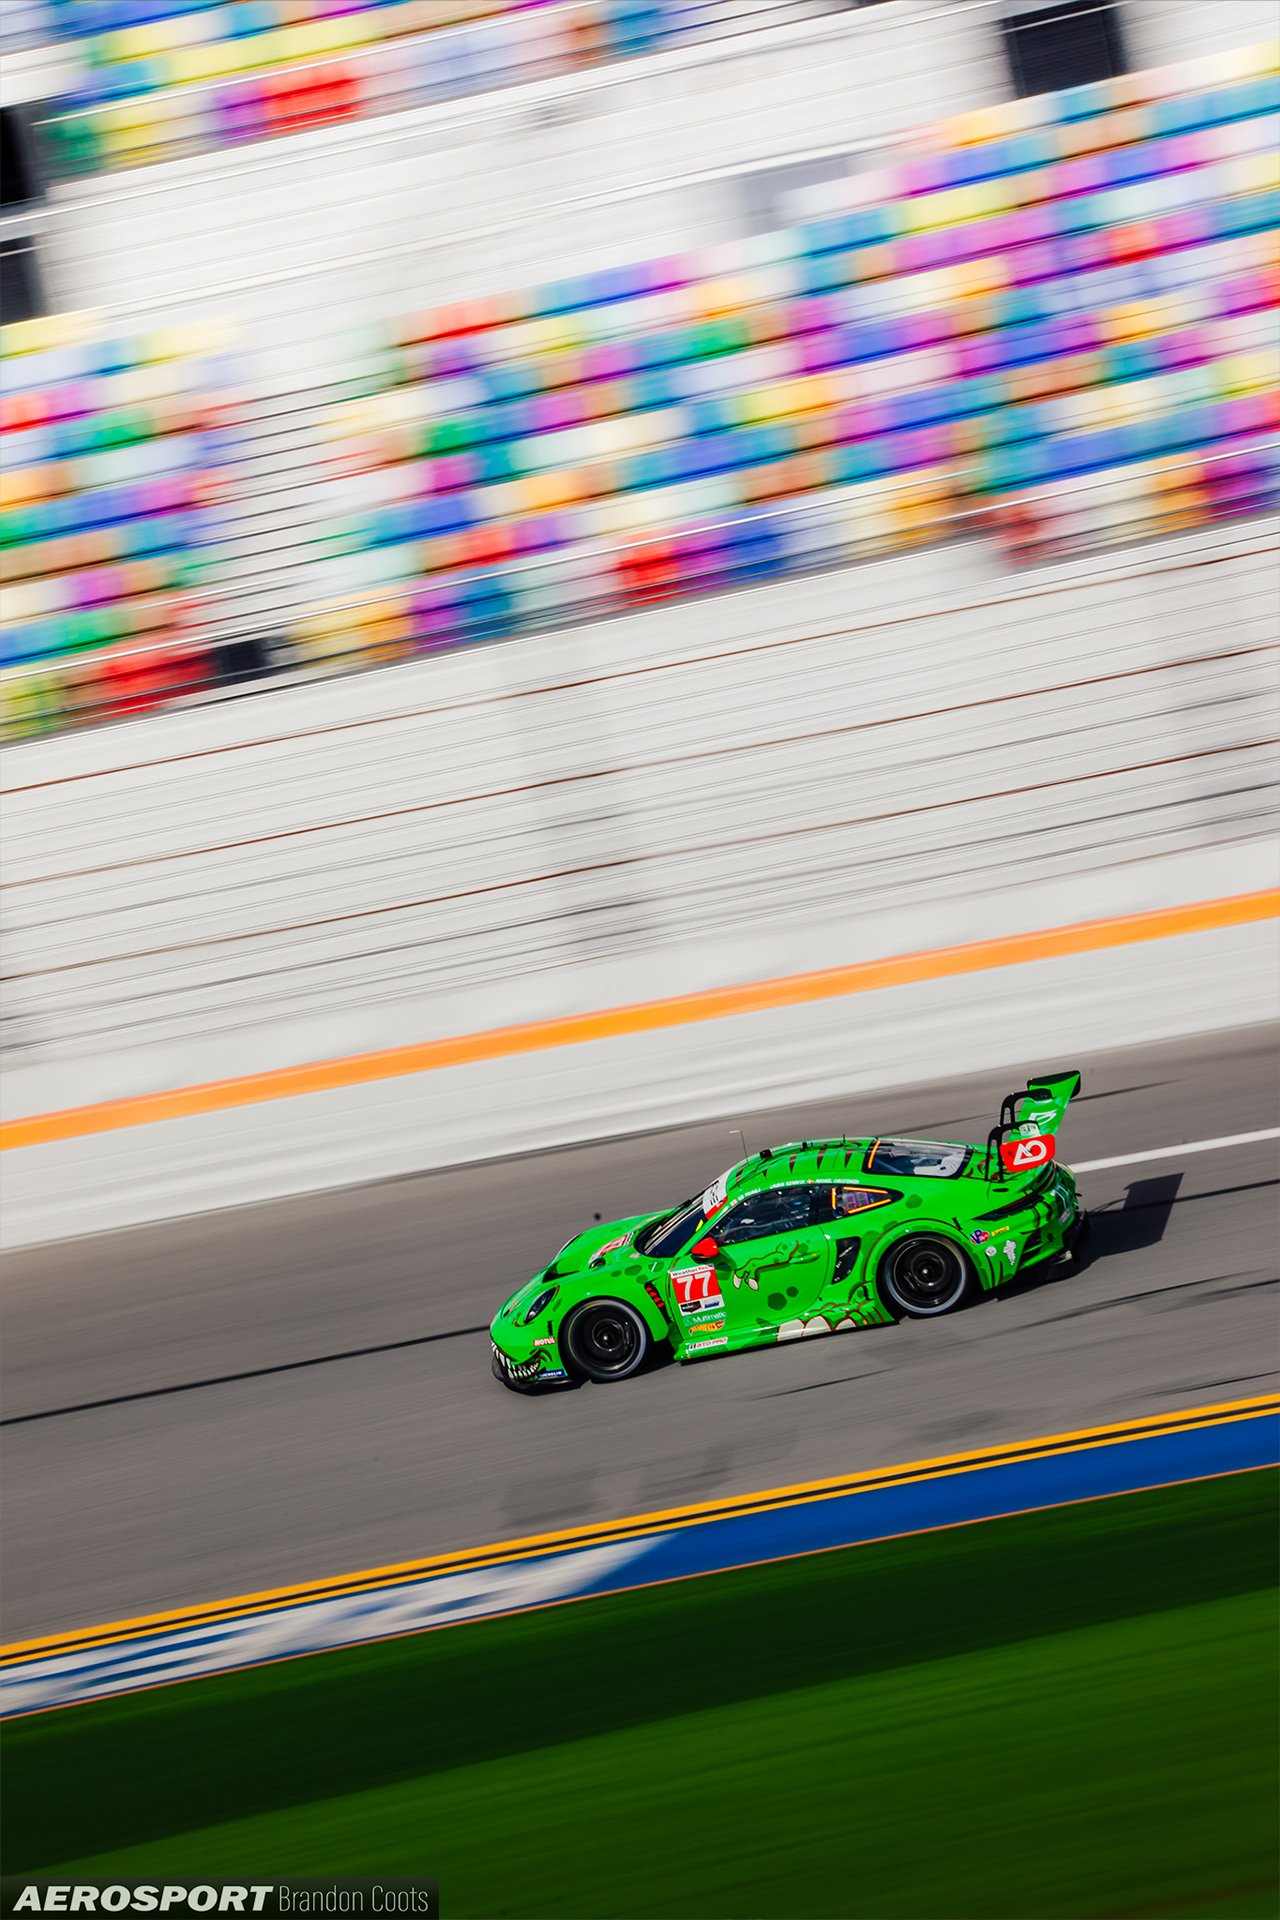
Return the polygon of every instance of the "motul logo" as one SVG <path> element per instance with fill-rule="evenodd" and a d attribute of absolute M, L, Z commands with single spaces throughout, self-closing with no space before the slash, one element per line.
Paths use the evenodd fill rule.
<path fill-rule="evenodd" d="M 999 1148 L 1001 1163 L 1007 1172 L 1025 1172 L 1046 1164 L 1054 1158 L 1056 1142 L 1054 1135 L 1036 1135 L 1002 1142 Z"/>

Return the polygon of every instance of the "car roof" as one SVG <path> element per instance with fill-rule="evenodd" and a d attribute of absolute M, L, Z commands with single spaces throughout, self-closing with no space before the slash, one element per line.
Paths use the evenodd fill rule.
<path fill-rule="evenodd" d="M 864 1178 L 868 1156 L 879 1143 L 879 1137 L 841 1137 L 836 1139 L 794 1141 L 763 1150 L 732 1167 L 726 1177 L 727 1199 L 739 1194 L 791 1183 Z M 894 1180 L 917 1177 L 895 1173 Z"/>

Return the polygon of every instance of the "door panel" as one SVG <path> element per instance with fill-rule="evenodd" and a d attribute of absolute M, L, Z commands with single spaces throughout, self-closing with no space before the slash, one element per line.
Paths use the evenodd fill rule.
<path fill-rule="evenodd" d="M 825 1290 L 833 1269 L 833 1249 L 829 1237 L 819 1229 L 805 1229 L 723 1246 L 716 1260 L 733 1344 L 749 1344 L 758 1339 L 775 1337 L 782 1324 L 809 1316 Z"/>
<path fill-rule="evenodd" d="M 742 1198 L 708 1227 L 720 1245 L 714 1263 L 725 1305 L 726 1327 L 730 1344 L 743 1345 L 776 1336 L 778 1327 L 786 1320 L 809 1312 L 824 1288 L 832 1269 L 834 1256 L 828 1236 L 812 1226 L 812 1193 L 807 1186 L 775 1188 Z"/>

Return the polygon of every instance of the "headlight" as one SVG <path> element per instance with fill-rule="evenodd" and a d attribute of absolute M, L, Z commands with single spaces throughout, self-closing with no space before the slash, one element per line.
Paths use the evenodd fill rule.
<path fill-rule="evenodd" d="M 558 1287 L 552 1286 L 539 1293 L 531 1304 L 521 1317 L 520 1325 L 528 1325 L 537 1318 L 548 1308 L 558 1291 Z"/>

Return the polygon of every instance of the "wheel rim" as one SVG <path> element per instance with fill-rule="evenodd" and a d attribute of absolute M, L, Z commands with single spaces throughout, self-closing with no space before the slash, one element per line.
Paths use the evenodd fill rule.
<path fill-rule="evenodd" d="M 887 1278 L 892 1293 L 903 1306 L 923 1312 L 937 1312 L 952 1304 L 963 1290 L 965 1273 L 960 1256 L 943 1242 L 931 1240 L 907 1242 L 892 1254 Z"/>
<path fill-rule="evenodd" d="M 629 1315 L 617 1308 L 600 1307 L 583 1316 L 574 1327 L 573 1344 L 575 1355 L 595 1373 L 616 1374 L 627 1370 L 639 1356 L 641 1344 L 640 1331 Z"/>

